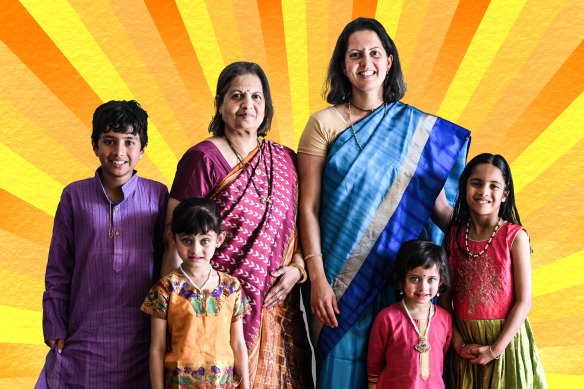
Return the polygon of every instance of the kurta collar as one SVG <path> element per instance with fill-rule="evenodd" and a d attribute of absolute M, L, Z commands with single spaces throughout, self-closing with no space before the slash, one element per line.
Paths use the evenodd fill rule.
<path fill-rule="evenodd" d="M 124 195 L 124 200 L 120 203 L 122 203 L 134 192 L 137 187 L 139 178 L 136 170 L 133 170 L 132 176 L 122 187 L 122 191 Z M 96 169 L 94 179 L 96 184 L 102 191 L 104 195 L 109 202 L 113 203 L 113 202 L 106 193 L 100 178 L 101 167 Z"/>

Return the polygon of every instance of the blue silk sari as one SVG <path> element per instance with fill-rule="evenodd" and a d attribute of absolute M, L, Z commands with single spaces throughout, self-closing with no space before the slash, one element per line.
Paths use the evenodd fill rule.
<path fill-rule="evenodd" d="M 397 300 L 395 292 L 385 283 L 397 252 L 403 241 L 419 238 L 431 239 L 440 244 L 442 237 L 440 230 L 428 220 L 437 197 L 444 186 L 449 203 L 454 204 L 458 178 L 464 167 L 470 140 L 469 131 L 435 116 L 426 114 L 410 106 L 398 102 L 385 109 L 381 106 L 373 114 L 353 125 L 363 150 L 359 149 L 352 131 L 348 129 L 341 133 L 331 147 L 325 163 L 323 177 L 320 222 L 323 259 L 326 276 L 336 294 L 340 312 L 338 316 L 339 327 L 332 329 L 315 320 L 313 331 L 316 340 L 318 388 L 367 388 L 366 358 L 369 332 L 374 319 L 379 311 Z"/>

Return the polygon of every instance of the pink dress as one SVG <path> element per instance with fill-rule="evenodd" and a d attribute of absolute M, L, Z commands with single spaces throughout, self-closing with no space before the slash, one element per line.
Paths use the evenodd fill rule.
<path fill-rule="evenodd" d="M 406 313 L 400 303 L 395 303 L 380 312 L 376 318 L 371 331 L 368 350 L 367 367 L 369 382 L 373 383 L 377 378 L 377 388 L 444 388 L 443 375 L 443 361 L 451 340 L 452 330 L 451 314 L 437 306 L 431 321 L 429 333 L 429 343 L 431 347 L 429 354 L 430 377 L 425 381 L 421 379 L 420 360 L 420 354 L 414 349 L 414 345 L 418 343 L 419 337 Z"/>

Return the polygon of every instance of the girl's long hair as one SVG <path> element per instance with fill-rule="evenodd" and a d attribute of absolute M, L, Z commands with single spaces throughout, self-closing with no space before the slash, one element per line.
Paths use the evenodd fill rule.
<path fill-rule="evenodd" d="M 470 210 L 466 201 L 467 189 L 467 183 L 475 167 L 482 164 L 489 164 L 495 166 L 501 171 L 504 181 L 505 187 L 504 189 L 507 193 L 506 201 L 501 203 L 499 211 L 499 216 L 504 220 L 522 226 L 516 206 L 514 192 L 513 181 L 510 168 L 505 158 L 498 154 L 483 153 L 476 156 L 466 165 L 460 177 L 458 184 L 458 196 L 453 210 L 453 214 L 447 227 L 444 242 L 445 249 L 448 253 L 452 238 L 452 227 L 465 225 L 470 218 Z M 462 247 L 458 247 L 462 252 L 466 252 Z"/>

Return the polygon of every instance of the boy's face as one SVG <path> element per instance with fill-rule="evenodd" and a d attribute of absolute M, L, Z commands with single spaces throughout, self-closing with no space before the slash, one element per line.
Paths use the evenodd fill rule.
<path fill-rule="evenodd" d="M 123 183 L 127 182 L 132 176 L 135 167 L 143 155 L 145 147 L 141 150 L 141 143 L 139 134 L 134 135 L 130 132 L 120 133 L 112 131 L 107 128 L 105 132 L 101 133 L 97 144 L 92 142 L 94 151 L 96 155 L 99 159 L 102 167 L 102 174 L 104 179 L 113 179 L 121 181 Z"/>

